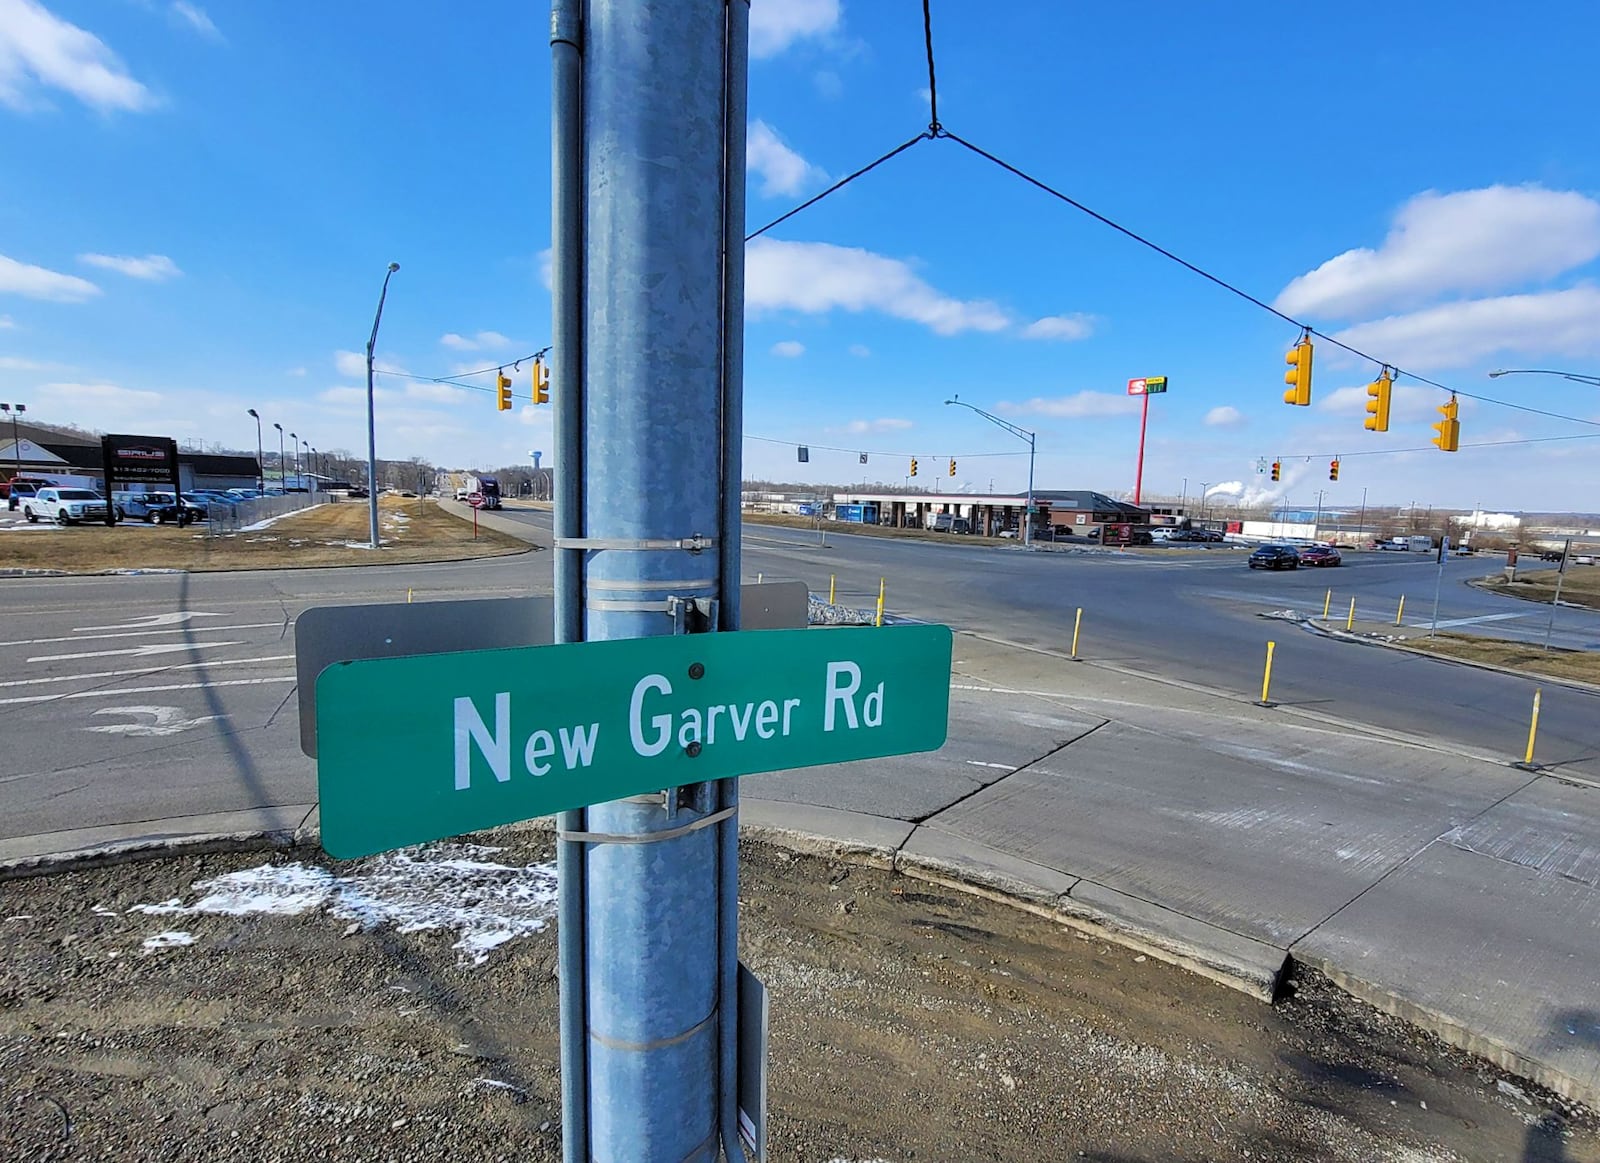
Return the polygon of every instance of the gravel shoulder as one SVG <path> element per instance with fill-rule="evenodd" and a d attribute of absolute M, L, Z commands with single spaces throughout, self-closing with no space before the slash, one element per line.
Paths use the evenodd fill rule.
<path fill-rule="evenodd" d="M 547 835 L 509 831 L 480 841 L 495 848 L 434 850 L 432 865 L 458 875 L 420 889 L 427 850 L 408 863 L 333 864 L 309 852 L 186 856 L 0 883 L 0 1159 L 282 1160 L 559 1159 L 554 925 Z M 1590 1114 L 1564 1105 L 1306 975 L 1272 1009 L 1185 972 L 1004 905 L 866 867 L 745 845 L 741 907 L 744 958 L 772 991 L 771 1159 L 785 1161 L 1040 1159 L 1147 1160 L 1600 1160 L 1600 1127 Z M 246 911 L 224 880 L 266 866 L 302 908 L 292 916 Z M 204 897 L 229 912 L 194 911 Z M 408 892 L 422 903 L 383 904 Z"/>

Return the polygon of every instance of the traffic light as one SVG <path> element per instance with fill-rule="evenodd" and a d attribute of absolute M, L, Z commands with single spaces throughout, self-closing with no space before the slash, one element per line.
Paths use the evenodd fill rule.
<path fill-rule="evenodd" d="M 548 391 L 549 379 L 548 369 L 543 365 L 542 360 L 535 358 L 532 375 L 532 395 L 534 404 L 543 404 L 549 402 L 549 395 Z"/>
<path fill-rule="evenodd" d="M 954 477 L 957 472 L 956 460 L 952 457 L 949 462 L 948 473 L 949 477 Z"/>
<path fill-rule="evenodd" d="M 913 457 L 910 461 L 910 470 L 909 475 L 913 477 L 918 476 L 918 460 Z"/>
<path fill-rule="evenodd" d="M 1364 427 L 1369 431 L 1382 432 L 1389 430 L 1390 411 L 1393 380 L 1393 370 L 1385 365 L 1378 379 L 1366 386 L 1367 395 L 1370 397 L 1365 406 L 1368 415 L 1364 422 Z"/>
<path fill-rule="evenodd" d="M 501 411 L 512 409 L 511 379 L 502 372 L 497 372 L 497 409 Z"/>
<path fill-rule="evenodd" d="M 1432 427 L 1437 434 L 1432 441 L 1441 451 L 1454 452 L 1459 450 L 1459 440 L 1458 403 L 1456 397 L 1453 393 L 1450 402 L 1436 409 L 1443 417 L 1442 421 L 1434 423 Z"/>
<path fill-rule="evenodd" d="M 1339 459 L 1335 458 L 1330 461 L 1329 472 L 1329 481 L 1336 481 L 1339 479 L 1340 465 Z"/>
<path fill-rule="evenodd" d="M 1307 331 L 1294 347 L 1287 352 L 1285 359 L 1289 367 L 1284 378 L 1290 389 L 1284 393 L 1284 403 L 1292 405 L 1307 406 L 1311 403 L 1312 345 Z"/>
<path fill-rule="evenodd" d="M 1271 465 L 1271 480 L 1275 482 L 1281 480 L 1281 461 L 1274 460 Z"/>

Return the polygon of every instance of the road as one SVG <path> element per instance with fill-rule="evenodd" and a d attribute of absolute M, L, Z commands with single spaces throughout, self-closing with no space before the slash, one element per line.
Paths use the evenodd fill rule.
<path fill-rule="evenodd" d="M 479 597 L 549 591 L 550 553 L 475 562 L 359 569 L 2 580 L 0 594 L 7 613 L 0 662 L 0 839 L 316 801 L 313 764 L 299 753 L 293 665 L 293 619 L 311 605 Z M 1019 549 L 830 534 L 825 548 L 814 533 L 749 525 L 743 562 L 747 578 L 800 578 L 824 592 L 833 573 L 841 602 L 869 607 L 885 577 L 890 611 L 1029 646 L 1065 651 L 1077 607 L 1085 609 L 1081 653 L 1106 665 L 1249 696 L 1258 691 L 1264 641 L 1278 641 L 1272 696 L 1290 713 L 1333 716 L 1502 757 L 1520 753 L 1533 681 L 1320 638 L 1257 614 L 1287 607 L 1311 611 L 1333 585 L 1336 607 L 1354 593 L 1359 609 L 1390 610 L 1404 591 L 1410 610 L 1431 606 L 1433 563 L 1397 555 L 1358 555 L 1338 570 L 1273 574 L 1247 571 L 1236 552 L 1142 555 L 1029 553 Z M 1561 771 L 1600 781 L 1600 697 L 1546 685 L 1537 758 Z M 1449 562 L 1439 608 L 1444 622 L 1500 617 L 1496 629 L 1546 612 L 1467 588 L 1461 579 L 1484 571 L 1483 561 Z M 1600 639 L 1600 615 L 1562 610 L 1557 624 L 1561 642 Z M 548 513 L 507 510 L 505 514 L 548 529 Z M 974 737 L 972 760 L 991 760 Z"/>

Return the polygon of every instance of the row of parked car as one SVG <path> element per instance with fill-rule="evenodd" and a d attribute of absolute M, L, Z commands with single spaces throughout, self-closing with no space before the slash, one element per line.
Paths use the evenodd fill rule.
<path fill-rule="evenodd" d="M 118 520 L 142 520 L 150 524 L 185 523 L 208 518 L 213 507 L 237 505 L 264 495 L 281 495 L 281 490 L 234 489 L 230 490 L 197 490 L 185 493 L 116 491 L 111 497 Z M 64 526 L 83 521 L 103 521 L 107 515 L 107 499 L 89 489 L 48 485 L 40 486 L 21 481 L 12 483 L 7 507 L 13 511 L 20 509 L 28 522 L 51 521 Z"/>
<path fill-rule="evenodd" d="M 1295 569 L 1302 565 L 1313 566 L 1339 566 L 1343 559 L 1337 547 L 1324 544 L 1317 544 L 1297 548 L 1289 545 L 1267 544 L 1259 547 L 1248 556 L 1247 564 L 1250 569 Z"/>

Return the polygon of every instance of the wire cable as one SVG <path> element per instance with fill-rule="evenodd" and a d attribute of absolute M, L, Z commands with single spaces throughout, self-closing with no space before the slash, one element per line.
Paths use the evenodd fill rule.
<path fill-rule="evenodd" d="M 934 53 L 931 28 L 931 11 L 930 0 L 923 0 L 924 31 L 929 80 L 930 123 L 927 130 L 931 136 L 938 136 L 942 131 L 937 112 L 937 95 Z"/>
<path fill-rule="evenodd" d="M 746 236 L 745 241 L 749 242 L 820 201 L 884 163 L 922 141 L 931 139 L 932 133 L 923 132 L 905 142 L 811 198 Z"/>
<path fill-rule="evenodd" d="M 1600 421 L 1548 411 L 1451 387 L 1438 381 L 1404 369 L 1361 350 L 1289 315 L 1233 284 L 1184 259 L 1167 249 L 1100 213 L 971 142 L 941 127 L 936 136 L 951 140 L 1045 193 L 1059 200 L 1223 289 L 1301 330 L 1312 334 L 1357 357 L 1394 370 L 1396 377 L 1404 376 L 1440 390 L 1481 402 L 1572 423 L 1600 428 Z"/>
<path fill-rule="evenodd" d="M 788 440 L 745 433 L 743 439 L 797 448 L 803 447 L 810 449 L 895 458 L 926 457 L 933 458 L 948 457 L 964 459 L 1027 456 L 1029 451 L 1004 452 L 930 453 L 926 451 L 914 452 L 899 452 L 838 446 L 831 446 L 803 441 Z"/>
<path fill-rule="evenodd" d="M 1352 452 L 1330 452 L 1307 454 L 1303 453 L 1281 454 L 1273 458 L 1282 461 L 1328 459 L 1343 460 L 1356 457 L 1386 455 L 1430 451 L 1437 451 L 1437 446 L 1431 444 L 1426 446 L 1361 450 Z M 1499 447 L 1567 441 L 1600 439 L 1600 433 L 1582 433 L 1567 435 L 1462 443 L 1459 448 L 1476 448 Z"/>

